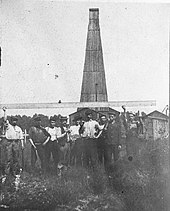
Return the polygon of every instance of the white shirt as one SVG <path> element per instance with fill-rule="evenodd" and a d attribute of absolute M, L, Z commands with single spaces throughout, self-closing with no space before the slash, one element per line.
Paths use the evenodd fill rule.
<path fill-rule="evenodd" d="M 47 131 L 51 136 L 51 141 L 57 140 L 57 136 L 61 136 L 62 132 L 61 134 L 61 128 L 59 127 L 50 128 L 52 127 L 47 127 L 45 128 Z"/>
<path fill-rule="evenodd" d="M 100 124 L 100 129 L 103 130 L 105 125 L 106 124 L 102 124 L 101 126 Z"/>
<path fill-rule="evenodd" d="M 23 133 L 21 128 L 20 127 L 16 125 L 17 126 L 12 126 L 14 125 L 9 124 L 6 130 L 5 137 L 10 140 L 11 139 L 21 139 L 19 140 L 24 139 L 23 137 Z"/>
<path fill-rule="evenodd" d="M 70 136 L 71 140 L 73 140 L 73 141 L 80 137 L 79 133 L 80 125 L 72 125 L 74 126 L 70 126 L 70 133 L 71 131 Z"/>
<path fill-rule="evenodd" d="M 86 137 L 93 138 L 95 137 L 96 129 L 97 128 L 101 129 L 101 128 L 98 122 L 94 120 L 89 120 L 89 121 L 84 123 L 83 127 L 84 131 L 82 135 L 82 137 Z"/>
<path fill-rule="evenodd" d="M 133 122 L 131 123 L 130 124 L 130 129 L 135 128 L 137 128 L 137 124 Z"/>

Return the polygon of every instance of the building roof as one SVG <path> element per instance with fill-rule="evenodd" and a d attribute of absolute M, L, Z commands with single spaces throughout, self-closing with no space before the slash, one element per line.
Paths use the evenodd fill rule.
<path fill-rule="evenodd" d="M 143 117 L 144 119 L 149 117 L 157 119 L 163 119 L 161 120 L 165 119 L 169 119 L 169 116 L 165 115 L 165 114 L 156 110 L 152 112 Z"/>
<path fill-rule="evenodd" d="M 82 108 L 77 111 L 73 113 L 69 114 L 69 116 L 74 115 L 80 113 L 85 110 L 90 110 L 96 113 L 98 113 L 98 112 L 92 109 L 88 108 Z"/>
<path fill-rule="evenodd" d="M 94 112 L 96 113 L 100 113 L 103 114 L 107 112 L 110 113 L 108 112 L 113 112 L 117 114 L 120 114 L 120 112 L 114 109 L 110 108 L 106 111 L 96 111 L 92 109 L 88 108 L 81 108 L 83 109 L 79 109 L 79 110 L 75 112 L 70 114 L 69 116 L 70 116 L 81 113 L 81 112 L 85 110 L 89 110 L 89 109 Z"/>

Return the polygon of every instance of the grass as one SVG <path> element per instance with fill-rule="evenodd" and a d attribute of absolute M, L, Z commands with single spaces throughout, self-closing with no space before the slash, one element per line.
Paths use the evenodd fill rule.
<path fill-rule="evenodd" d="M 72 167 L 63 173 L 63 177 L 59 178 L 51 175 L 46 176 L 38 175 L 33 175 L 25 172 L 21 177 L 20 187 L 18 191 L 15 191 L 9 183 L 3 191 L 4 198 L 1 198 L 1 204 L 8 206 L 13 210 L 36 210 L 65 211 L 63 210 L 92 211 L 103 211 L 101 210 L 113 211 L 168 211 L 168 207 L 170 199 L 170 193 L 168 188 L 169 184 L 169 142 L 168 138 L 163 140 L 151 141 L 146 141 L 140 142 L 140 152 L 131 162 L 125 157 L 116 162 L 112 167 L 112 171 L 111 178 L 108 178 L 103 168 L 98 166 L 95 171 L 88 171 L 83 168 L 78 168 Z"/>
<path fill-rule="evenodd" d="M 126 159 L 119 160 L 113 168 L 112 175 L 113 179 L 109 182 L 112 184 L 112 189 L 120 193 L 126 205 L 126 209 L 132 211 L 167 211 L 169 206 L 170 194 L 169 187 L 168 189 L 169 183 L 169 141 L 168 139 L 147 142 L 149 141 L 143 142 L 142 152 L 131 162 Z"/>
<path fill-rule="evenodd" d="M 68 179 L 68 178 L 65 174 L 63 178 L 59 178 L 52 176 L 47 177 L 39 176 L 39 177 L 27 174 L 23 174 L 21 179 L 20 186 L 19 190 L 17 192 L 14 190 L 9 193 L 9 189 L 5 192 L 4 196 L 5 196 L 3 201 L 1 202 L 13 208 L 19 208 L 22 210 L 28 208 L 26 209 L 51 210 L 58 205 L 66 205 L 75 201 L 79 196 L 80 198 L 82 194 L 86 195 L 87 191 L 86 192 L 87 187 L 86 182 L 84 177 L 79 178 L 79 180 Z"/>

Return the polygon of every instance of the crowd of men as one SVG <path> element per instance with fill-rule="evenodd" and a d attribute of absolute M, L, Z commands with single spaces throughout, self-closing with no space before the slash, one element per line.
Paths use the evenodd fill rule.
<path fill-rule="evenodd" d="M 74 125 L 70 126 L 67 123 L 67 118 L 61 118 L 60 120 L 61 124 L 57 126 L 55 117 L 50 117 L 48 127 L 44 128 L 41 124 L 41 118 L 38 116 L 34 118 L 34 123 L 29 130 L 29 140 L 31 144 L 31 166 L 34 171 L 37 159 L 40 159 L 42 173 L 46 173 L 49 172 L 49 164 L 52 159 L 54 166 L 54 172 L 57 176 L 61 167 L 71 165 L 82 166 L 89 169 L 94 169 L 98 165 L 104 165 L 105 170 L 108 174 L 113 159 L 115 163 L 119 157 L 119 152 L 121 136 L 121 129 L 120 122 L 117 122 L 116 113 L 109 113 L 108 119 L 105 115 L 100 115 L 100 121 L 93 120 L 91 110 L 87 110 L 85 114 L 87 119 L 85 121 L 81 116 L 77 116 L 74 120 Z M 21 158 L 24 147 L 24 139 L 22 129 L 17 124 L 17 117 L 11 117 L 10 123 L 6 121 L 5 128 L 4 137 L 1 136 L 0 146 L 1 144 L 1 165 L 3 168 L 3 173 L 6 174 L 18 175 L 22 168 Z"/>

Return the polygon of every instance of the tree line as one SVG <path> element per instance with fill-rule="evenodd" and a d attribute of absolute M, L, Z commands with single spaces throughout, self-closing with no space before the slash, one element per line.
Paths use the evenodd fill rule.
<path fill-rule="evenodd" d="M 31 117 L 32 116 L 21 115 L 23 116 L 19 115 L 14 115 L 15 118 L 16 116 L 18 120 L 17 125 L 20 126 L 23 131 L 26 130 L 28 131 L 30 128 L 34 123 L 34 119 L 37 115 L 38 116 L 41 118 L 42 126 L 44 127 L 48 126 L 49 122 L 49 117 L 45 115 L 41 114 L 36 114 L 36 113 Z M 53 116 L 56 120 L 56 124 L 60 124 L 60 120 L 61 116 L 60 114 L 58 115 L 53 115 Z M 3 117 L 1 118 L 0 119 L 0 125 L 2 125 L 3 121 Z M 7 116 L 7 121 L 8 119 L 10 123 L 10 120 L 11 116 Z"/>

